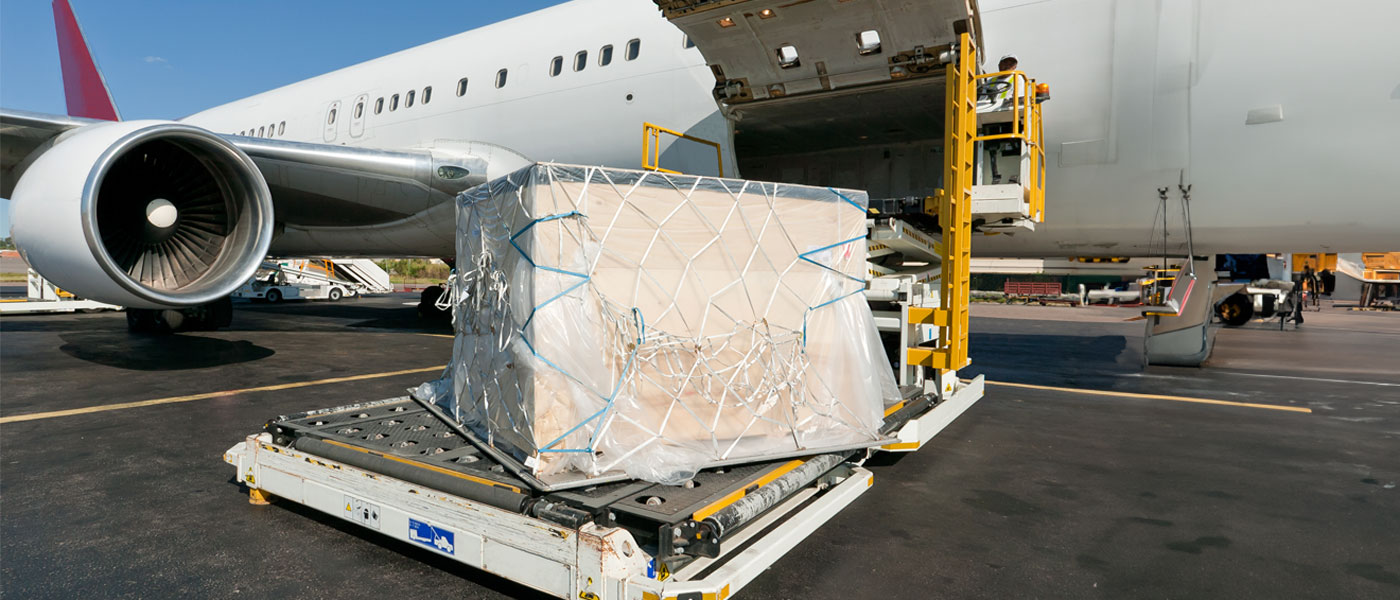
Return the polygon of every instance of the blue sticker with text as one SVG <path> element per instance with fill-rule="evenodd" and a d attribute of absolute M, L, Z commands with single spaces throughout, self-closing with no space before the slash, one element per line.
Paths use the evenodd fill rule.
<path fill-rule="evenodd" d="M 426 523 L 410 518 L 409 523 L 409 538 L 413 541 L 449 554 L 454 554 L 454 532 L 441 527 L 435 527 Z"/>

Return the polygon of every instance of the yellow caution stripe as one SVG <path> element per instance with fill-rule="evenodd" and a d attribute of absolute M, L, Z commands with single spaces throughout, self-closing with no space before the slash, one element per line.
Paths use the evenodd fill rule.
<path fill-rule="evenodd" d="M 792 460 L 767 473 L 744 487 L 728 494 L 694 513 L 691 517 L 696 521 L 701 521 L 746 496 L 749 491 L 757 489 L 773 481 L 803 464 L 805 460 Z"/>
<path fill-rule="evenodd" d="M 521 489 L 515 486 L 478 477 L 410 459 L 403 458 L 333 440 L 321 440 L 326 443 L 347 449 L 408 465 L 421 468 L 438 473 L 462 479 L 489 486 L 505 488 L 517 493 L 521 493 Z"/>

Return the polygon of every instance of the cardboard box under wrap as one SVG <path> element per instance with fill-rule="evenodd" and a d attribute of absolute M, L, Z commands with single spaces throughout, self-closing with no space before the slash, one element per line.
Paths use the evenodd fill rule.
<path fill-rule="evenodd" d="M 610 473 L 675 484 L 704 466 L 878 443 L 883 409 L 899 394 L 863 294 L 866 194 L 856 191 L 579 166 L 536 164 L 459 196 L 454 354 L 445 378 L 436 383 L 445 409 L 494 446 L 514 456 L 538 476 L 600 477 Z"/>

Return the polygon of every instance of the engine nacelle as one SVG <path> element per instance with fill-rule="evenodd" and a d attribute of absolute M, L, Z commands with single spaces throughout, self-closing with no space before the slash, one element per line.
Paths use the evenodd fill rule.
<path fill-rule="evenodd" d="M 30 265 L 58 286 L 82 297 L 131 307 L 152 308 L 191 306 L 210 302 L 227 295 L 251 278 L 266 254 L 273 235 L 273 208 L 269 188 L 252 160 L 236 146 L 212 132 L 189 125 L 163 121 L 132 121 L 94 124 L 64 133 L 26 168 L 11 197 L 12 236 Z"/>

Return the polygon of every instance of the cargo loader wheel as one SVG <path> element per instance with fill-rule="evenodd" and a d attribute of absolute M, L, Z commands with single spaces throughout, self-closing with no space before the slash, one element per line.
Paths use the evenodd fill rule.
<path fill-rule="evenodd" d="M 343 292 L 340 288 L 336 287 L 331 289 L 328 294 L 328 300 L 333 302 L 341 300 Z"/>
<path fill-rule="evenodd" d="M 265 296 L 265 300 L 269 303 L 279 303 L 282 299 L 282 294 L 279 290 L 274 288 L 267 291 Z"/>
<path fill-rule="evenodd" d="M 1248 295 L 1236 293 L 1221 301 L 1216 308 L 1216 313 L 1227 327 L 1239 327 L 1249 322 L 1254 317 L 1254 309 L 1252 300 Z"/>

